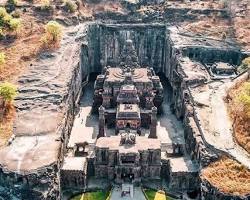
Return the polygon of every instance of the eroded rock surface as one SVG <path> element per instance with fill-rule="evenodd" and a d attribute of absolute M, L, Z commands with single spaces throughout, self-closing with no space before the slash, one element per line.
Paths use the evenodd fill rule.
<path fill-rule="evenodd" d="M 80 44 L 77 38 L 85 35 L 87 26 L 83 25 L 80 27 L 76 27 L 72 30 L 66 32 L 62 42 L 59 51 L 51 53 L 42 53 L 37 61 L 30 66 L 26 74 L 22 75 L 19 80 L 19 94 L 16 101 L 17 111 L 17 116 L 14 131 L 15 138 L 9 145 L 0 150 L 1 183 L 8 183 L 3 185 L 12 188 L 15 184 L 19 185 L 11 193 L 21 199 L 25 199 L 24 195 L 30 193 L 46 199 L 57 199 L 59 194 L 57 175 L 60 159 L 60 152 L 64 149 L 63 141 L 67 141 L 68 136 L 72 123 L 75 104 L 81 93 L 81 86 L 83 71 L 81 71 L 80 56 Z M 8 193 L 8 188 L 3 192 L 3 196 Z"/>

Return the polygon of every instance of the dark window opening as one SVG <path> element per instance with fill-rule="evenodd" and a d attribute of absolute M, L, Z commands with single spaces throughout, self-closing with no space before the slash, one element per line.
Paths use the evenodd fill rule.
<path fill-rule="evenodd" d="M 106 151 L 102 151 L 101 154 L 102 160 L 103 162 L 106 161 Z"/>
<path fill-rule="evenodd" d="M 130 164 L 135 162 L 135 156 L 133 155 L 131 156 L 122 156 L 121 159 L 122 163 L 125 164 Z"/>
<path fill-rule="evenodd" d="M 188 197 L 192 199 L 196 199 L 199 193 L 197 190 L 195 190 L 187 192 Z"/>

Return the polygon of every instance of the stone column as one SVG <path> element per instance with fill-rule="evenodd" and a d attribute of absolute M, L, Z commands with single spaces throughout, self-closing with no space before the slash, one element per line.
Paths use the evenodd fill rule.
<path fill-rule="evenodd" d="M 105 117 L 104 112 L 105 114 L 105 108 L 101 105 L 99 108 L 99 132 L 97 138 L 104 137 L 105 135 Z"/>
<path fill-rule="evenodd" d="M 157 120 L 157 109 L 154 105 L 154 107 L 152 107 L 151 122 L 150 127 L 150 131 L 149 138 L 157 138 L 156 130 Z"/>

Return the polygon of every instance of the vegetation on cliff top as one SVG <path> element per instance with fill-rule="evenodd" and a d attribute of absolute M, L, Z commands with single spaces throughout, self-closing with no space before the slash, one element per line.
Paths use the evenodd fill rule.
<path fill-rule="evenodd" d="M 9 138 L 12 132 L 13 124 L 13 119 L 15 115 L 15 111 L 14 107 L 12 103 L 13 99 L 16 97 L 17 93 L 17 87 L 14 85 L 10 83 L 6 82 L 0 84 L 0 96 L 2 99 L 4 104 L 0 106 L 2 106 L 4 107 L 0 107 L 0 111 L 4 111 L 4 113 L 1 112 L 0 115 L 0 147 L 4 145 L 6 141 L 7 138 Z M 2 115 L 3 113 L 4 117 L 2 119 Z"/>
<path fill-rule="evenodd" d="M 54 45 L 58 45 L 59 42 L 61 38 L 62 34 L 62 28 L 60 24 L 58 22 L 54 21 L 49 21 L 45 26 L 45 33 L 43 37 L 42 36 L 42 41 L 46 47 L 50 47 Z"/>
<path fill-rule="evenodd" d="M 0 85 L 0 97 L 2 97 L 5 102 L 11 103 L 13 101 L 17 94 L 17 87 L 13 84 L 6 82 L 2 83 Z"/>
<path fill-rule="evenodd" d="M 233 122 L 235 139 L 238 143 L 250 153 L 250 80 L 246 81 L 236 85 L 235 87 L 231 89 L 228 95 L 229 97 L 229 111 Z M 247 59 L 243 60 L 242 65 L 242 67 L 243 65 L 245 70 L 250 67 L 250 61 L 248 57 Z"/>

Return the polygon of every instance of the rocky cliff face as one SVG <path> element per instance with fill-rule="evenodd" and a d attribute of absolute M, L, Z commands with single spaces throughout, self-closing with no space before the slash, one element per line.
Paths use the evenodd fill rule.
<path fill-rule="evenodd" d="M 14 130 L 15 138 L 10 145 L 0 150 L 0 198 L 7 199 L 59 199 L 59 192 L 58 171 L 60 167 L 61 156 L 67 143 L 74 117 L 75 109 L 81 93 L 82 78 L 86 76 L 84 69 L 84 65 L 80 60 L 80 45 L 84 40 L 84 34 L 87 28 L 83 24 L 80 28 L 76 27 L 72 32 L 66 32 L 59 51 L 52 53 L 42 53 L 38 62 L 32 64 L 26 74 L 22 75 L 19 79 L 19 95 L 16 101 L 17 109 L 17 117 Z"/>
<path fill-rule="evenodd" d="M 250 197 L 250 195 L 244 196 L 229 194 L 224 193 L 222 192 L 217 188 L 212 185 L 207 181 L 204 179 L 202 179 L 201 182 L 201 192 L 202 194 L 201 199 L 204 200 L 248 200 Z"/>

